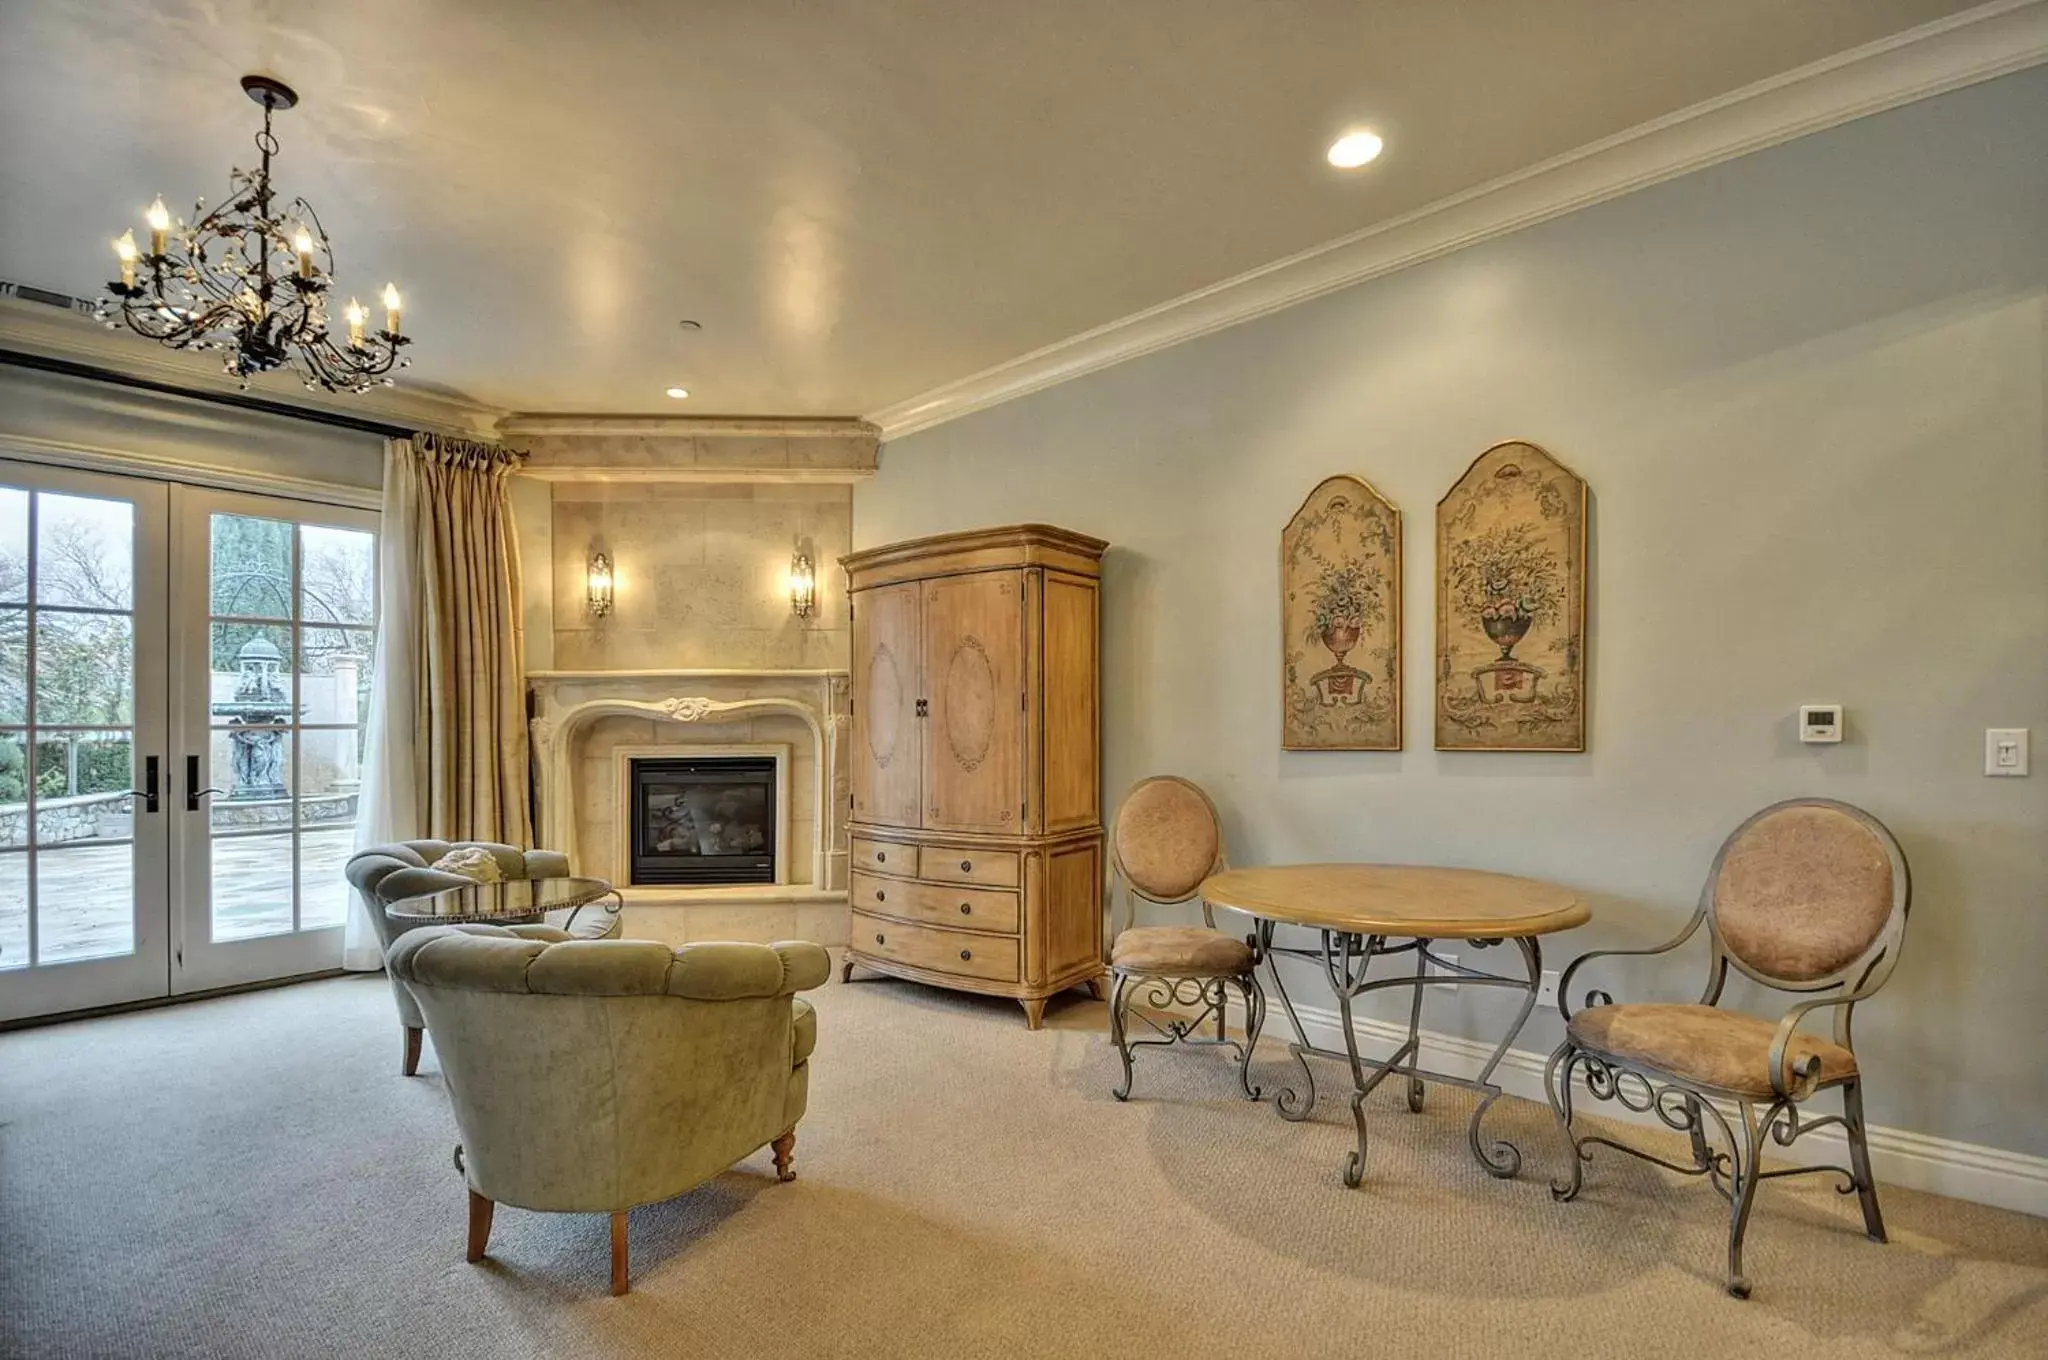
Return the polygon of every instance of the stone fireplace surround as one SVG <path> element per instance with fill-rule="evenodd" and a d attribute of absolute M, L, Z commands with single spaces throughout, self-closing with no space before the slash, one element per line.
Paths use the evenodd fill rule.
<path fill-rule="evenodd" d="M 622 885 L 627 936 L 676 943 L 692 940 L 808 938 L 827 945 L 843 945 L 847 928 L 849 774 L 843 749 L 850 729 L 849 674 L 842 670 L 683 670 L 529 671 L 530 729 L 537 798 L 537 843 L 566 852 L 575 871 L 597 874 Z M 788 745 L 788 850 L 783 884 L 735 886 L 625 886 L 626 866 L 619 853 L 626 837 L 617 776 L 626 759 L 654 754 L 729 751 L 740 745 Z"/>

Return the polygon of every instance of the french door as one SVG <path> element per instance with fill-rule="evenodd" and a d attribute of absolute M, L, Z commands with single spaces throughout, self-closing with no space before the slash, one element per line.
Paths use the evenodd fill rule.
<path fill-rule="evenodd" d="M 0 460 L 0 1020 L 15 1020 L 337 967 L 348 897 L 341 867 L 350 847 L 373 636 L 375 515 L 360 511 Z"/>
<path fill-rule="evenodd" d="M 375 515 L 371 512 L 179 486 L 173 495 L 170 653 L 173 778 L 172 898 L 175 929 L 170 990 L 187 992 L 338 968 L 349 897 L 343 867 L 351 851 L 374 642 Z"/>

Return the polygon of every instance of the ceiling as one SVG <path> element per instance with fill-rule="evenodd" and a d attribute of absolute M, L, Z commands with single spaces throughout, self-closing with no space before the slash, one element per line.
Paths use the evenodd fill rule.
<path fill-rule="evenodd" d="M 267 70 L 299 88 L 301 107 L 279 116 L 281 188 L 312 200 L 334 239 L 341 285 L 368 300 L 389 276 L 406 291 L 416 382 L 512 411 L 853 415 L 877 408 L 1731 90 L 1971 6 L 1948 0 L 1038 0 L 618 0 L 574 6 L 531 0 L 366 0 L 318 5 L 260 0 L 4 0 L 0 29 L 0 278 L 89 297 L 113 271 L 108 243 L 160 191 L 176 211 L 223 196 L 230 164 L 249 164 L 259 112 L 235 86 L 244 71 Z M 1331 170 L 1323 148 L 1353 124 L 1381 133 L 1387 153 L 1360 172 Z"/>

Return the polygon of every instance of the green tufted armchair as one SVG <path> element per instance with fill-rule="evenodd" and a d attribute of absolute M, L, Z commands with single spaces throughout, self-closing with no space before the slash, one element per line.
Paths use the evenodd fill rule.
<path fill-rule="evenodd" d="M 628 1290 L 627 1210 L 681 1194 L 770 1143 L 780 1180 L 791 1180 L 795 1127 L 806 1108 L 809 1057 L 817 1040 L 815 1012 L 795 994 L 824 984 L 831 966 L 825 949 L 810 942 L 665 944 L 625 940 L 540 940 L 488 925 L 456 925 L 408 931 L 389 951 L 386 965 L 411 991 L 433 1036 L 462 1139 L 459 1158 L 469 1186 L 469 1261 L 482 1259 L 497 1202 L 540 1211 L 610 1213 L 613 1294 Z"/>
<path fill-rule="evenodd" d="M 345 866 L 346 877 L 362 899 L 383 948 L 387 951 L 401 934 L 416 927 L 389 921 L 383 906 L 410 897 L 463 886 L 474 880 L 430 866 L 453 849 L 479 848 L 491 853 L 505 879 L 561 878 L 571 873 L 566 856 L 553 850 L 525 850 L 502 843 L 421 839 L 369 847 L 354 854 Z M 391 982 L 403 1032 L 402 1074 L 417 1075 L 424 1021 L 402 982 L 393 975 Z M 619 930 L 618 916 L 587 913 L 577 921 L 578 937 L 617 937 Z M 508 929 L 548 940 L 559 934 L 544 926 L 515 926 Z M 585 920 L 594 924 L 590 936 L 585 936 Z"/>

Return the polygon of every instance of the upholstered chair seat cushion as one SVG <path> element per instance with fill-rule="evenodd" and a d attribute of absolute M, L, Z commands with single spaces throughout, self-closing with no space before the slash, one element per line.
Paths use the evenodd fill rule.
<path fill-rule="evenodd" d="M 809 1003 L 799 998 L 793 1000 L 793 1043 L 792 1064 L 803 1063 L 814 1051 L 817 1039 L 817 1021 L 815 1008 Z"/>
<path fill-rule="evenodd" d="M 1112 950 L 1112 966 L 1126 972 L 1155 973 L 1187 977 L 1234 977 L 1250 972 L 1254 962 L 1252 949 L 1244 942 L 1216 930 L 1193 926 L 1154 926 L 1128 928 L 1117 937 Z"/>
<path fill-rule="evenodd" d="M 1687 1082 L 1741 1096 L 1769 1099 L 1773 1094 L 1769 1070 L 1769 1053 L 1776 1023 L 1746 1013 L 1697 1004 L 1618 1004 L 1581 1009 L 1568 1023 L 1569 1036 L 1583 1048 Z M 1852 1051 L 1815 1034 L 1799 1033 L 1787 1047 L 1787 1063 L 1795 1068 L 1811 1056 L 1820 1059 L 1818 1084 L 1825 1085 L 1855 1077 L 1857 1062 Z M 1784 1076 L 1788 1087 L 1793 1079 L 1789 1071 Z"/>

